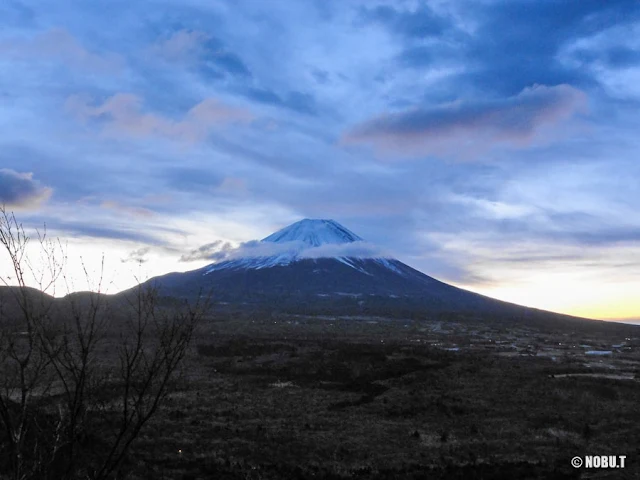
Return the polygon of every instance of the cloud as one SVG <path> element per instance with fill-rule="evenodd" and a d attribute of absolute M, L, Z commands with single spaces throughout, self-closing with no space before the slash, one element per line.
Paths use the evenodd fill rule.
<path fill-rule="evenodd" d="M 386 26 L 395 32 L 409 38 L 422 38 L 441 35 L 448 29 L 450 24 L 448 20 L 434 12 L 429 6 L 424 5 L 414 10 L 399 10 L 387 5 L 380 5 L 370 9 L 364 8 L 360 11 L 362 19 L 368 22 L 375 22 Z"/>
<path fill-rule="evenodd" d="M 288 258 L 309 259 L 336 257 L 367 258 L 391 258 L 390 254 L 379 247 L 364 241 L 360 241 L 343 244 L 330 244 L 313 247 L 303 242 L 299 241 L 276 243 L 256 240 L 242 243 L 235 247 L 230 243 L 219 240 L 205 245 L 182 256 L 180 261 L 208 260 L 217 263 L 243 258 L 257 258 L 277 256 L 283 256 Z"/>
<path fill-rule="evenodd" d="M 48 229 L 58 232 L 62 235 L 77 238 L 87 238 L 117 240 L 130 241 L 152 245 L 160 245 L 164 246 L 166 242 L 157 236 L 145 232 L 133 226 L 116 224 L 112 226 L 105 226 L 97 225 L 95 220 L 81 221 L 70 221 L 53 218 L 44 218 L 42 223 L 46 223 Z"/>
<path fill-rule="evenodd" d="M 256 258 L 287 254 L 293 255 L 304 249 L 305 244 L 302 242 L 292 242 L 280 243 L 264 242 L 253 240 L 252 241 L 244 242 L 235 247 L 231 244 L 227 242 L 217 241 L 207 244 L 181 257 L 181 261 L 204 260 L 211 260 L 216 263 L 241 258 Z"/>
<path fill-rule="evenodd" d="M 513 95 L 534 84 L 556 85 L 566 83 L 582 88 L 597 87 L 597 82 L 589 68 L 578 68 L 558 60 L 557 54 L 580 37 L 591 36 L 605 29 L 636 23 L 640 9 L 639 2 L 623 1 L 602 2 L 587 0 L 579 2 L 515 1 L 480 2 L 429 2 L 429 7 L 407 8 L 397 1 L 394 5 L 363 10 L 363 18 L 385 26 L 404 45 L 406 52 L 400 56 L 400 67 L 411 66 L 427 73 L 433 68 L 453 61 L 462 67 L 458 73 L 447 78 L 445 89 L 455 92 L 468 90 L 486 92 L 507 96 Z M 614 60 L 631 61 L 627 52 L 615 55 Z M 634 37 L 630 35 L 623 40 L 627 47 Z M 424 83 L 416 78 L 416 90 Z"/>
<path fill-rule="evenodd" d="M 179 260 L 181 262 L 187 262 L 203 260 L 222 260 L 227 256 L 228 252 L 232 251 L 234 247 L 231 243 L 220 240 L 218 240 L 204 245 L 181 256 Z"/>
<path fill-rule="evenodd" d="M 303 249 L 299 254 L 300 258 L 316 258 L 339 257 L 364 258 L 391 258 L 390 254 L 379 247 L 365 241 L 357 241 L 343 244 L 328 244 L 310 248 Z"/>
<path fill-rule="evenodd" d="M 530 229 L 523 223 L 516 229 L 510 228 L 503 230 L 499 228 L 491 228 L 497 224 L 487 223 L 485 231 L 473 230 L 461 235 L 457 232 L 429 235 L 441 247 L 440 258 L 446 258 L 449 265 L 453 264 L 470 275 L 489 274 L 498 280 L 497 284 L 508 285 L 512 280 L 536 277 L 544 281 L 545 275 L 579 272 L 585 279 L 592 278 L 601 284 L 611 278 L 623 283 L 635 277 L 640 264 L 638 260 L 638 229 L 634 232 L 614 232 L 609 235 L 603 230 L 595 231 L 589 237 L 587 232 Z M 469 285 L 477 282 L 463 277 L 450 277 L 445 274 L 445 279 Z M 444 271 L 439 269 L 440 275 Z"/>
<path fill-rule="evenodd" d="M 247 184 L 246 180 L 242 178 L 232 177 L 226 177 L 219 186 L 218 189 L 220 192 L 224 192 L 230 194 L 241 194 L 247 192 Z"/>
<path fill-rule="evenodd" d="M 100 206 L 103 208 L 113 210 L 119 213 L 129 216 L 140 218 L 149 218 L 154 216 L 154 212 L 146 208 L 140 207 L 128 206 L 116 201 L 112 200 L 108 200 L 101 202 Z"/>
<path fill-rule="evenodd" d="M 181 30 L 173 33 L 170 37 L 158 41 L 152 47 L 152 51 L 168 60 L 177 61 L 181 61 L 190 57 L 197 56 L 201 52 L 203 44 L 210 36 L 202 32 L 185 30 Z"/>
<path fill-rule="evenodd" d="M 52 195 L 52 188 L 44 187 L 39 182 L 33 179 L 33 173 L 20 173 L 10 169 L 2 168 L 0 171 L 0 203 L 10 207 L 27 208 L 34 207 L 47 200 Z"/>
<path fill-rule="evenodd" d="M 301 217 L 337 218 L 360 235 L 387 247 L 403 261 L 431 275 L 470 284 L 480 282 L 478 275 L 504 278 L 499 268 L 545 273 L 552 264 L 569 268 L 573 254 L 592 256 L 594 250 L 611 249 L 605 263 L 638 257 L 625 250 L 640 238 L 640 201 L 634 180 L 640 175 L 637 104 L 638 17 L 640 2 L 555 2 L 526 0 L 469 2 L 362 0 L 353 2 L 238 2 L 237 8 L 171 0 L 153 14 L 141 2 L 125 2 L 104 31 L 104 10 L 93 2 L 76 2 L 74 8 L 45 6 L 20 21 L 13 0 L 0 1 L 1 115 L 4 130 L 0 168 L 29 173 L 56 192 L 46 209 L 47 226 L 80 238 L 76 243 L 118 249 L 116 263 L 141 246 L 151 245 L 146 266 L 159 273 L 192 249 L 220 238 L 243 241 Z M 278 132 L 267 132 L 258 120 L 248 128 L 225 127 L 227 121 L 202 125 L 187 113 L 206 97 L 267 114 L 278 124 Z M 336 148 L 335 138 L 356 131 L 360 123 L 373 129 L 352 142 L 406 155 L 416 153 L 471 157 L 471 149 L 491 155 L 487 162 L 373 162 L 368 148 Z M 581 112 L 578 90 L 589 95 L 589 133 L 576 139 L 569 135 L 580 121 L 558 113 Z M 84 123 L 85 136 L 59 106 L 73 93 L 89 93 L 72 110 Z M 425 241 L 432 233 L 470 240 L 457 251 L 442 250 L 447 241 Z M 199 253 L 203 264 L 227 256 L 212 246 Z M 501 260 L 507 248 L 531 242 L 531 251 L 513 252 L 514 261 Z M 170 196 L 170 201 L 156 205 L 143 197 L 156 194 Z M 140 96 L 119 104 L 116 92 L 129 92 Z M 544 85 L 528 104 L 526 94 L 534 84 Z M 578 221 L 574 210 L 596 214 L 597 218 Z M 176 253 L 156 256 L 159 248 L 171 244 Z M 158 229 L 179 224 L 184 235 Z M 570 218 L 550 218 L 554 211 L 570 212 Z M 185 150 L 182 142 L 207 138 Z M 152 208 L 154 217 L 131 209 Z M 64 31 L 47 31 L 50 25 L 64 25 Z M 331 13 L 320 17 L 317 3 Z M 247 245 L 240 253 L 260 253 Z M 461 194 L 477 201 L 455 201 Z M 639 277 L 628 268 L 623 277 Z M 388 111 L 386 122 L 375 117 Z M 530 141 L 536 148 L 519 149 Z"/>
<path fill-rule="evenodd" d="M 629 244 L 636 245 L 640 242 L 640 226 L 630 226 L 628 227 L 618 227 L 593 229 L 587 230 L 575 230 L 567 232 L 561 232 L 554 235 L 554 238 L 560 241 L 568 241 L 581 246 L 603 246 Z"/>
<path fill-rule="evenodd" d="M 625 99 L 640 98 L 638 86 L 638 78 L 640 78 L 640 22 L 629 25 L 621 24 L 605 30 L 600 31 L 595 34 L 579 38 L 569 42 L 560 49 L 556 57 L 558 61 L 567 67 L 590 73 L 610 95 Z"/>
<path fill-rule="evenodd" d="M 468 69 L 458 78 L 463 84 L 486 91 L 496 92 L 505 95 L 512 95 L 533 84 L 557 85 L 566 83 L 583 88 L 594 87 L 592 74 L 584 69 L 568 68 L 556 60 L 555 56 L 566 43 L 588 32 L 596 31 L 613 23 L 622 23 L 634 17 L 632 2 L 600 2 L 596 1 L 560 2 L 511 1 L 507 2 L 478 2 L 473 5 L 469 4 L 465 13 L 475 25 L 473 33 L 464 43 L 461 49 Z"/>
<path fill-rule="evenodd" d="M 254 118 L 247 110 L 226 105 L 213 98 L 206 98 L 188 110 L 181 120 L 176 120 L 157 114 L 144 111 L 142 99 L 136 95 L 125 93 L 118 93 L 107 99 L 100 105 L 92 105 L 91 99 L 83 95 L 74 95 L 67 99 L 66 109 L 82 121 L 87 122 L 93 121 L 102 126 L 103 131 L 107 136 L 140 138 L 149 137 L 162 137 L 189 142 L 195 142 L 205 139 L 214 128 L 231 123 L 245 123 L 250 121 Z"/>
<path fill-rule="evenodd" d="M 218 169 L 212 170 L 212 168 L 175 166 L 171 165 L 159 171 L 159 175 L 163 180 L 166 187 L 184 192 L 204 192 L 208 193 L 222 184 L 224 180 L 223 175 Z"/>
<path fill-rule="evenodd" d="M 301 91 L 293 90 L 286 92 L 284 97 L 271 90 L 260 88 L 251 87 L 241 91 L 241 94 L 250 100 L 264 104 L 285 108 L 300 113 L 310 115 L 317 115 L 317 110 L 316 100 L 313 95 Z"/>
<path fill-rule="evenodd" d="M 568 85 L 548 86 L 536 85 L 508 98 L 492 100 L 459 101 L 436 107 L 418 108 L 380 116 L 357 126 L 343 136 L 343 144 L 372 144 L 384 150 L 403 155 L 430 155 L 451 154 L 468 156 L 482 152 L 493 146 L 504 145 L 520 148 L 528 146 L 541 132 L 543 128 L 554 126 L 568 119 L 578 112 L 586 112 L 587 98 L 585 93 Z"/>
<path fill-rule="evenodd" d="M 238 55 L 228 49 L 221 40 L 201 31 L 183 29 L 174 32 L 168 37 L 158 41 L 151 47 L 151 52 L 171 62 L 191 64 L 196 65 L 199 73 L 208 78 L 216 78 L 228 75 L 235 77 L 251 77 L 251 73 L 248 67 Z"/>
<path fill-rule="evenodd" d="M 149 259 L 144 257 L 150 252 L 150 247 L 143 247 L 129 253 L 127 257 L 121 259 L 121 263 L 125 263 L 134 262 L 140 264 L 146 263 Z"/>
<path fill-rule="evenodd" d="M 72 67 L 99 73 L 118 73 L 124 68 L 124 62 L 121 56 L 112 53 L 101 54 L 88 51 L 83 45 L 65 29 L 55 28 L 26 39 L 22 38 L 0 41 L 0 55 L 9 55 L 12 59 L 30 61 L 36 59 L 47 61 L 54 59 L 64 63 Z"/>

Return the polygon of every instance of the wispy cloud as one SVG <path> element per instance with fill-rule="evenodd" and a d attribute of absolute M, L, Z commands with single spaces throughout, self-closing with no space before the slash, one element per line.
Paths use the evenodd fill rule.
<path fill-rule="evenodd" d="M 389 5 L 379 5 L 373 8 L 365 8 L 361 9 L 361 18 L 368 22 L 376 22 L 388 27 L 393 31 L 405 37 L 422 39 L 432 37 L 441 36 L 451 25 L 450 20 L 438 14 L 427 5 L 423 5 L 413 10 L 399 10 Z"/>
<path fill-rule="evenodd" d="M 145 264 L 148 260 L 147 256 L 150 251 L 150 247 L 142 247 L 130 252 L 128 256 L 124 258 L 121 258 L 121 263 L 128 263 L 132 262 L 140 264 Z"/>
<path fill-rule="evenodd" d="M 127 216 L 142 218 L 148 218 L 154 216 L 154 212 L 152 210 L 142 207 L 125 205 L 120 202 L 113 200 L 105 200 L 99 205 L 103 208 L 112 210 Z"/>
<path fill-rule="evenodd" d="M 225 259 L 229 253 L 234 250 L 233 244 L 220 240 L 218 240 L 213 242 L 203 245 L 196 249 L 182 255 L 179 260 L 181 262 L 189 262 L 203 260 L 211 260 L 213 261 Z"/>
<path fill-rule="evenodd" d="M 238 54 L 232 51 L 219 39 L 207 33 L 200 31 L 183 29 L 173 32 L 170 36 L 159 39 L 149 49 L 150 53 L 174 64 L 181 64 L 192 68 L 204 78 L 223 78 L 227 76 L 238 78 L 250 78 L 252 75 L 248 67 Z"/>
<path fill-rule="evenodd" d="M 181 61 L 190 60 L 199 55 L 203 49 L 203 45 L 210 37 L 206 33 L 192 30 L 180 30 L 165 38 L 159 39 L 151 48 L 152 52 L 170 61 Z"/>
<path fill-rule="evenodd" d="M 54 218 L 42 218 L 42 223 L 32 220 L 35 225 L 45 223 L 49 229 L 62 237 L 81 239 L 90 239 L 91 241 L 118 240 L 135 242 L 150 245 L 165 245 L 166 243 L 163 239 L 153 233 L 148 233 L 130 225 L 114 224 L 112 223 L 108 226 L 103 226 L 98 224 L 94 221 L 65 220 Z"/>
<path fill-rule="evenodd" d="M 571 117 L 578 112 L 585 112 L 587 107 L 587 97 L 585 93 L 568 85 L 551 86 L 535 85 L 512 97 L 493 100 L 458 101 L 437 107 L 418 108 L 380 116 L 355 127 L 343 137 L 344 144 L 372 144 L 384 150 L 401 155 L 452 155 L 473 156 L 497 145 L 505 145 L 522 148 L 528 146 L 541 132 L 543 128 L 553 126 Z"/>
<path fill-rule="evenodd" d="M 55 28 L 27 38 L 17 38 L 0 40 L 0 56 L 8 56 L 14 60 L 31 62 L 35 60 L 44 62 L 57 61 L 72 67 L 98 73 L 118 73 L 122 71 L 125 65 L 123 57 L 113 53 L 101 53 L 89 51 L 72 35 L 67 30 L 60 28 Z"/>
<path fill-rule="evenodd" d="M 91 98 L 83 95 L 75 95 L 69 98 L 66 103 L 66 109 L 82 121 L 87 122 L 94 121 L 101 127 L 104 134 L 108 136 L 141 138 L 148 137 L 158 137 L 189 142 L 194 142 L 204 140 L 214 128 L 231 123 L 249 123 L 253 118 L 250 112 L 245 109 L 227 105 L 213 98 L 208 98 L 195 105 L 186 112 L 181 119 L 175 120 L 158 113 L 146 111 L 143 107 L 143 100 L 135 94 L 119 93 L 107 99 L 101 104 L 93 104 Z"/>

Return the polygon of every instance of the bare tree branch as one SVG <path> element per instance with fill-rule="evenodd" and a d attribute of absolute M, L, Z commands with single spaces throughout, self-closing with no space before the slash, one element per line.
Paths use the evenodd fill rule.
<path fill-rule="evenodd" d="M 46 225 L 42 233 L 36 230 L 41 259 L 33 264 L 28 254 L 29 237 L 14 215 L 0 207 L 0 244 L 10 260 L 13 270 L 10 277 L 0 277 L 0 349 L 0 422 L 6 434 L 0 437 L 0 476 L 18 480 L 49 478 L 71 479 L 75 478 L 108 479 L 118 474 L 131 446 L 146 424 L 151 420 L 170 391 L 179 366 L 186 353 L 196 325 L 208 309 L 208 300 L 176 309 L 161 305 L 156 289 L 139 285 L 134 298 L 118 299 L 110 303 L 102 292 L 104 257 L 100 275 L 91 292 L 79 294 L 69 293 L 70 279 L 65 270 L 67 257 L 61 241 L 47 237 Z M 55 299 L 45 293 L 54 293 L 59 279 L 67 286 L 67 296 Z M 95 432 L 99 432 L 100 446 L 92 448 L 87 439 Z M 83 261 L 83 271 L 89 285 L 91 278 Z M 35 289 L 28 287 L 29 282 L 33 282 Z"/>

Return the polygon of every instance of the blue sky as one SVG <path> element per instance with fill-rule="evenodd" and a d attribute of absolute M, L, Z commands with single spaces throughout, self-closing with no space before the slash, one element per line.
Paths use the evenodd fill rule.
<path fill-rule="evenodd" d="M 0 8 L 0 199 L 30 227 L 42 224 L 69 243 L 69 252 L 91 263 L 104 252 L 112 291 L 130 286 L 133 277 L 201 267 L 208 261 L 189 254 L 206 245 L 231 245 L 258 238 L 301 218 L 332 218 L 411 265 L 439 279 L 514 302 L 581 315 L 607 318 L 640 317 L 640 164 L 638 160 L 640 115 L 640 4 L 635 1 L 389 1 L 365 0 L 251 1 L 173 0 L 132 2 L 63 0 L 52 2 L 4 0 Z"/>

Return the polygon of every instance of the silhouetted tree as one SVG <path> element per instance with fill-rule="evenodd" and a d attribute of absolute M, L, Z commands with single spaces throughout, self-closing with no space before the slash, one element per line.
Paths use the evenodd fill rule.
<path fill-rule="evenodd" d="M 0 424 L 4 433 L 0 433 L 0 478 L 20 480 L 35 479 L 112 478 L 120 469 L 130 447 L 171 390 L 180 364 L 186 353 L 196 325 L 208 308 L 208 301 L 169 307 L 160 304 L 158 293 L 154 288 L 140 285 L 128 296 L 109 299 L 102 292 L 102 274 L 93 291 L 66 295 L 63 299 L 50 296 L 60 281 L 68 285 L 65 251 L 60 242 L 37 232 L 42 261 L 34 265 L 27 253 L 30 238 L 12 213 L 0 207 L 0 243 L 11 262 L 12 270 L 9 275 L 0 273 L 0 281 L 5 285 L 0 290 Z M 37 289 L 27 287 L 30 281 L 36 282 Z"/>

